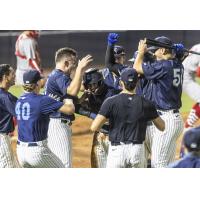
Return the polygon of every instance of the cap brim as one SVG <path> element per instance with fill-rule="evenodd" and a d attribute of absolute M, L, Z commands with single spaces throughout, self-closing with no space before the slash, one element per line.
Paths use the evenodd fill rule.
<path fill-rule="evenodd" d="M 159 49 L 159 47 L 153 46 L 150 47 L 146 49 L 149 51 L 154 52 Z"/>

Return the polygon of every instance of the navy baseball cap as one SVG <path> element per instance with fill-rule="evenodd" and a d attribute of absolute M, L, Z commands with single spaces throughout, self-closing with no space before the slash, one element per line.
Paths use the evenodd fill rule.
<path fill-rule="evenodd" d="M 193 128 L 189 130 L 185 133 L 184 138 L 183 137 L 185 147 L 190 151 L 199 151 L 200 149 L 200 127 L 196 127 L 198 128 Z"/>
<path fill-rule="evenodd" d="M 25 72 L 23 76 L 23 80 L 24 84 L 36 84 L 39 80 L 43 78 L 40 73 L 36 70 L 30 70 L 26 72 Z"/>
<path fill-rule="evenodd" d="M 138 79 L 138 74 L 135 69 L 131 68 L 127 68 L 123 70 L 121 74 L 121 81 L 128 83 L 128 82 L 130 83 L 132 82 L 137 83 Z"/>
<path fill-rule="evenodd" d="M 174 44 L 172 42 L 168 37 L 162 36 L 158 37 L 157 37 L 153 40 L 157 40 L 156 41 L 164 43 L 171 46 L 172 45 Z M 154 52 L 160 48 L 162 47 L 152 46 L 148 48 L 148 51 L 150 51 Z"/>

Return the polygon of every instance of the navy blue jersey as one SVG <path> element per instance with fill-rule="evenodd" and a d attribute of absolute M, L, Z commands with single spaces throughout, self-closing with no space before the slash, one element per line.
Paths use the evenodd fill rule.
<path fill-rule="evenodd" d="M 64 99 L 69 98 L 74 99 L 69 95 L 67 93 L 67 89 L 71 82 L 71 78 L 62 71 L 57 69 L 56 69 L 52 71 L 52 72 L 49 76 L 46 83 L 45 87 L 45 91 L 44 94 L 49 96 L 53 98 L 58 101 L 63 102 Z M 63 114 L 59 112 L 55 112 L 49 117 L 56 118 L 61 118 L 70 120 L 74 120 L 74 115 L 69 115 Z"/>
<path fill-rule="evenodd" d="M 17 98 L 10 93 L 1 88 L 0 89 L 0 133 L 5 133 L 7 134 L 14 131 L 14 127 L 13 116 L 15 116 L 15 105 L 17 101 Z"/>
<path fill-rule="evenodd" d="M 200 157 L 198 156 L 193 155 L 192 153 L 189 153 L 183 158 L 182 159 L 170 164 L 169 167 L 174 168 L 200 168 Z"/>
<path fill-rule="evenodd" d="M 149 101 L 140 96 L 132 94 L 121 93 L 105 100 L 103 104 L 100 109 L 99 114 L 109 119 L 110 124 L 109 139 L 112 142 L 134 142 L 140 144 L 142 144 L 145 139 L 146 129 L 147 125 L 147 121 L 152 120 L 158 117 L 158 114 L 154 105 Z"/>
<path fill-rule="evenodd" d="M 34 93 L 26 93 L 20 97 L 16 104 L 15 110 L 17 118 L 18 124 L 18 137 L 20 141 L 25 142 L 33 142 L 45 140 L 47 138 L 47 134 L 49 122 L 49 115 L 58 110 L 63 106 L 63 103 L 55 100 L 45 95 L 38 95 Z"/>
<path fill-rule="evenodd" d="M 152 91 L 145 97 L 148 99 L 152 101 L 158 110 L 159 109 L 165 110 L 174 109 L 179 109 L 182 105 L 181 101 L 182 89 L 183 75 L 184 71 L 182 63 L 176 59 L 172 60 L 164 60 L 156 61 L 152 63 L 143 63 L 142 68 L 143 66 L 144 75 L 146 79 L 150 81 L 148 85 L 148 90 Z"/>
<path fill-rule="evenodd" d="M 90 94 L 88 98 L 88 106 L 90 109 L 90 111 L 97 114 L 99 112 L 100 108 L 106 98 L 110 97 L 119 93 L 119 90 L 110 89 L 107 85 L 104 85 L 102 89 L 102 90 L 101 94 Z"/>

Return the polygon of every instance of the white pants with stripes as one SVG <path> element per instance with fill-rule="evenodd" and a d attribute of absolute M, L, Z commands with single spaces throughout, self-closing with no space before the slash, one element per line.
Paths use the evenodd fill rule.
<path fill-rule="evenodd" d="M 14 168 L 18 167 L 18 165 L 12 149 L 11 144 L 10 136 L 6 135 L 7 134 L 0 133 L 0 168 Z"/>
<path fill-rule="evenodd" d="M 183 130 L 183 120 L 180 113 L 173 113 L 173 111 L 164 111 L 166 112 L 162 112 L 161 118 L 165 121 L 165 130 L 162 132 L 157 129 L 154 125 L 149 125 L 147 128 L 145 143 L 145 154 L 146 160 L 145 167 L 147 164 L 147 159 L 149 158 L 149 154 L 151 154 L 151 167 L 154 168 L 158 168 L 167 167 L 169 163 L 173 162 L 175 160 L 176 146 L 176 142 Z"/>
<path fill-rule="evenodd" d="M 144 145 L 142 144 L 124 144 L 116 146 L 111 146 L 113 145 L 109 144 L 109 148 L 107 162 L 107 168 L 140 168 L 144 167 Z"/>
<path fill-rule="evenodd" d="M 49 126 L 48 131 L 48 137 L 47 142 L 48 140 L 48 146 L 51 150 L 63 163 L 66 168 L 71 168 L 72 166 L 72 149 L 71 138 L 72 132 L 70 126 L 69 126 L 65 123 L 61 122 L 61 119 L 58 119 L 50 118 Z"/>
<path fill-rule="evenodd" d="M 91 167 L 94 168 L 106 168 L 107 159 L 108 153 L 109 143 L 108 136 L 106 136 L 103 133 L 97 132 L 94 134 L 93 141 L 91 155 Z M 103 134 L 104 136 L 105 137 L 99 137 L 100 134 Z"/>
<path fill-rule="evenodd" d="M 25 168 L 64 168 L 64 166 L 60 159 L 49 149 L 47 145 L 47 141 L 41 141 L 36 143 L 38 143 L 38 146 L 28 146 L 28 143 L 19 142 L 21 143 L 18 145 L 17 146 L 17 154 L 20 165 Z"/>

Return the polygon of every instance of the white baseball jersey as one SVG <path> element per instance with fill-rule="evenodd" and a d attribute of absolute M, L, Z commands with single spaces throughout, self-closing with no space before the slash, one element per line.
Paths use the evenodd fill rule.
<path fill-rule="evenodd" d="M 197 69 L 200 65 L 200 55 L 192 54 L 191 54 L 183 61 L 184 71 L 183 87 L 183 91 L 187 93 L 192 99 L 198 102 L 200 101 L 200 87 L 198 83 L 197 84 L 195 80 L 196 72 Z M 200 44 L 197 44 L 190 49 L 197 52 L 200 52 Z"/>
<path fill-rule="evenodd" d="M 23 33 L 18 37 L 18 38 L 16 42 L 15 49 L 15 53 L 17 60 L 16 80 L 16 84 L 23 84 L 23 74 L 27 71 L 33 69 L 40 71 L 40 70 L 38 66 L 40 62 L 40 57 L 38 49 L 38 45 L 37 40 L 33 37 L 27 35 Z"/>
<path fill-rule="evenodd" d="M 188 58 L 187 56 L 186 58 L 183 62 L 184 68 L 184 79 L 185 81 L 194 80 L 195 74 L 197 69 L 200 65 L 200 55 L 193 54 L 189 54 Z M 193 51 L 200 52 L 200 44 L 198 44 L 194 46 L 190 49 Z"/>

